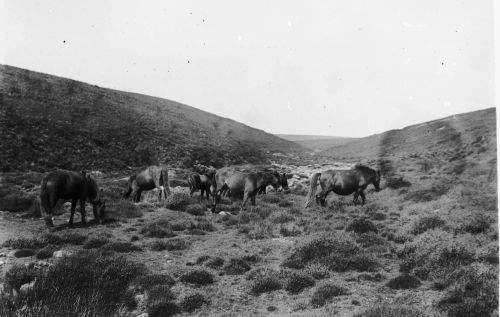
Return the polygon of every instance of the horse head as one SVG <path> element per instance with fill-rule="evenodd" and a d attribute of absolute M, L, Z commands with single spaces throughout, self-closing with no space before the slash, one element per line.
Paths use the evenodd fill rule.
<path fill-rule="evenodd" d="M 97 213 L 101 222 L 104 220 L 105 212 L 106 205 L 103 199 L 103 190 L 99 190 L 98 186 L 96 182 L 89 173 L 82 172 L 84 175 L 87 182 L 88 198 L 89 198 L 94 209 L 95 213 Z"/>
<path fill-rule="evenodd" d="M 316 202 L 316 204 L 318 204 L 322 206 L 323 208 L 326 204 L 326 196 L 321 193 L 317 194 L 316 194 L 315 198 Z"/>

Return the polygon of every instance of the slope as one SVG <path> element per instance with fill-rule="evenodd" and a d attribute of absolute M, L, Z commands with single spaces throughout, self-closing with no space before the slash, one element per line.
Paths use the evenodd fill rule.
<path fill-rule="evenodd" d="M 355 140 L 355 138 L 345 137 L 327 136 L 305 135 L 279 134 L 275 135 L 279 137 L 296 143 L 306 148 L 316 151 L 322 151 L 330 148 L 336 146 L 351 142 Z"/>
<path fill-rule="evenodd" d="M 263 163 L 275 152 L 286 153 L 297 153 L 303 150 L 299 145 L 229 119 L 224 118 L 169 100 L 108 89 L 76 81 L 4 65 L 0 65 L 0 162 L 2 171 L 27 169 L 42 170 L 55 167 L 66 168 L 78 168 L 121 169 L 128 166 L 137 166 L 155 163 L 166 163 L 179 166 L 187 166 L 197 162 L 218 166 L 236 163 Z"/>

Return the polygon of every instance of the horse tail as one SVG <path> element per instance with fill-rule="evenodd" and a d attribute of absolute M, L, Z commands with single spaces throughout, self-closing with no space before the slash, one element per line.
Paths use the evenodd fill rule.
<path fill-rule="evenodd" d="M 316 173 L 311 177 L 310 182 L 310 187 L 309 191 L 307 195 L 307 199 L 305 204 L 305 208 L 311 207 L 313 202 L 315 201 L 315 197 L 317 185 L 318 178 L 321 176 L 321 173 Z"/>
<path fill-rule="evenodd" d="M 40 212 L 42 217 L 45 221 L 47 226 L 49 227 L 53 226 L 53 223 L 51 213 L 51 203 L 50 194 L 47 189 L 47 181 L 49 180 L 45 176 L 42 180 L 40 194 Z"/>
<path fill-rule="evenodd" d="M 132 188 L 132 184 L 135 179 L 135 174 L 134 176 L 130 176 L 130 178 L 128 180 L 127 186 L 127 190 L 124 194 L 123 197 L 125 198 L 129 198 L 131 193 L 132 193 L 133 189 Z"/>

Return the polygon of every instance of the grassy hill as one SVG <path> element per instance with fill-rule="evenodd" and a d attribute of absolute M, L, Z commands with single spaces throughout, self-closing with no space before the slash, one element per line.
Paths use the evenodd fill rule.
<path fill-rule="evenodd" d="M 115 169 L 161 162 L 185 167 L 197 161 L 217 166 L 244 162 L 262 163 L 275 152 L 290 153 L 303 151 L 301 146 L 229 119 L 224 118 L 169 100 L 108 89 L 76 81 L 4 65 L 0 65 L 0 156 L 1 170 L 44 169 L 55 167 Z"/>
<path fill-rule="evenodd" d="M 383 133 L 359 139 L 349 143 L 331 148 L 321 153 L 321 155 L 343 161 L 361 161 L 380 168 L 389 187 L 394 188 L 408 187 L 413 184 L 414 193 L 409 192 L 406 198 L 416 201 L 425 201 L 454 192 L 460 193 L 460 200 L 470 208 L 486 210 L 497 210 L 497 153 L 496 108 L 490 108 L 463 114 L 460 114 Z"/>
<path fill-rule="evenodd" d="M 304 135 L 282 134 L 276 134 L 276 136 L 296 143 L 306 148 L 316 151 L 320 151 L 328 149 L 332 147 L 345 144 L 351 142 L 355 140 L 355 138 L 344 137 L 328 136 Z"/>

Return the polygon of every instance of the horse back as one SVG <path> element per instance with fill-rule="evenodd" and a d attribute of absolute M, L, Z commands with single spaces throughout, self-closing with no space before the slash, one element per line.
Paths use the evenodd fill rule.
<path fill-rule="evenodd" d="M 88 191 L 86 178 L 82 173 L 78 172 L 69 171 L 63 170 L 58 170 L 51 172 L 45 176 L 42 182 L 44 184 L 43 189 L 44 193 L 49 195 L 57 199 L 85 199 Z"/>

